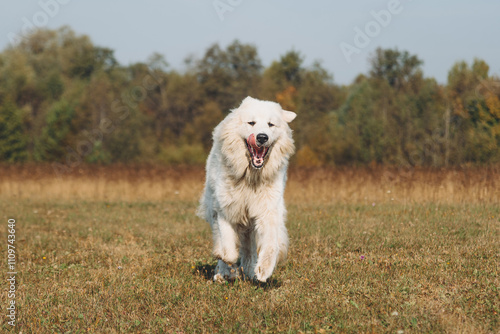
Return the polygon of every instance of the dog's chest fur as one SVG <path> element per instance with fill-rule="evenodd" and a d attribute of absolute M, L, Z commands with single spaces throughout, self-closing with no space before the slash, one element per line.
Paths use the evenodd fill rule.
<path fill-rule="evenodd" d="M 267 213 L 269 205 L 278 204 L 277 200 L 279 197 L 279 190 L 276 183 L 267 183 L 257 174 L 261 171 L 254 171 L 250 169 L 240 180 L 232 180 L 219 190 L 221 196 L 217 196 L 220 202 L 220 206 L 224 213 L 224 216 L 233 224 L 238 225 L 249 226 L 256 219 L 264 217 Z"/>

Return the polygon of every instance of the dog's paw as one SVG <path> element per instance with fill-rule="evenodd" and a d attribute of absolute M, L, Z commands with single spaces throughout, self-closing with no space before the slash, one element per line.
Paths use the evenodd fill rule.
<path fill-rule="evenodd" d="M 241 276 L 241 272 L 239 267 L 235 264 L 228 264 L 221 260 L 219 260 L 217 265 L 215 269 L 216 274 L 214 277 L 214 281 L 220 282 L 224 282 L 228 280 L 233 280 L 240 277 Z"/>
<path fill-rule="evenodd" d="M 262 282 L 266 282 L 267 279 L 272 275 L 274 268 L 274 267 L 267 266 L 269 267 L 262 266 L 258 266 L 255 270 L 255 277 L 258 281 Z"/>
<path fill-rule="evenodd" d="M 226 279 L 219 273 L 217 273 L 213 278 L 214 282 L 221 283 L 219 284 L 224 284 L 226 281 Z"/>
<path fill-rule="evenodd" d="M 275 268 L 278 254 L 278 250 L 273 248 L 268 248 L 263 250 L 259 256 L 255 270 L 255 278 L 261 282 L 265 282 L 272 274 Z"/>

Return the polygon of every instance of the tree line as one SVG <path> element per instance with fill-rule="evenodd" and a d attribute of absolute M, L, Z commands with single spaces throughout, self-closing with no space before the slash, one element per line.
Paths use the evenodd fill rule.
<path fill-rule="evenodd" d="M 87 35 L 78 35 L 67 26 L 56 30 L 41 29 L 24 36 L 19 42 L 4 49 L 0 54 L 0 161 L 9 163 L 26 162 L 52 162 L 68 167 L 83 163 L 116 163 L 203 164 L 211 145 L 211 133 L 216 124 L 246 96 L 279 102 L 283 108 L 294 111 L 299 115 L 292 124 L 297 151 L 293 162 L 299 166 L 380 164 L 404 166 L 448 166 L 466 164 L 490 164 L 500 162 L 500 78 L 489 74 L 489 65 L 477 58 L 470 64 L 460 61 L 451 66 L 445 86 L 422 73 L 422 61 L 418 56 L 396 49 L 378 49 L 370 58 L 369 73 L 361 74 L 349 85 L 336 85 L 332 75 L 317 62 L 305 67 L 303 54 L 295 50 L 289 51 L 264 68 L 255 46 L 236 40 L 225 48 L 215 44 L 208 48 L 201 59 L 187 57 L 183 72 L 172 69 L 162 55 L 154 54 L 145 61 L 125 66 L 117 62 L 111 49 L 94 45 Z"/>

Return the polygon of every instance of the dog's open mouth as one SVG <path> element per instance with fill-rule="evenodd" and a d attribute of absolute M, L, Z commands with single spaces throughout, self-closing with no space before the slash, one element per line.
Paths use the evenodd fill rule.
<path fill-rule="evenodd" d="M 254 134 L 251 134 L 245 142 L 246 142 L 248 150 L 250 154 L 252 166 L 257 169 L 258 169 L 262 168 L 264 164 L 264 160 L 269 150 L 269 147 L 261 146 L 258 145 Z"/>

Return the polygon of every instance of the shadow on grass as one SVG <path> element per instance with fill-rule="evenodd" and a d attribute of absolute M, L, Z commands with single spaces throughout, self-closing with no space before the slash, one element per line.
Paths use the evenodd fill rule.
<path fill-rule="evenodd" d="M 216 264 L 212 264 L 204 263 L 206 264 L 201 263 L 197 263 L 194 269 L 193 270 L 193 274 L 199 276 L 200 276 L 207 280 L 212 280 L 215 273 Z"/>
<path fill-rule="evenodd" d="M 227 285 L 234 285 L 243 282 L 250 284 L 257 288 L 260 288 L 266 291 L 274 289 L 281 287 L 282 283 L 276 279 L 272 278 L 272 277 L 265 282 L 261 282 L 254 279 L 245 278 L 243 279 L 239 278 L 227 281 Z M 202 263 L 198 263 L 193 270 L 193 274 L 199 276 L 203 277 L 204 279 L 209 281 L 213 281 L 213 277 L 215 273 L 216 264 Z"/>

